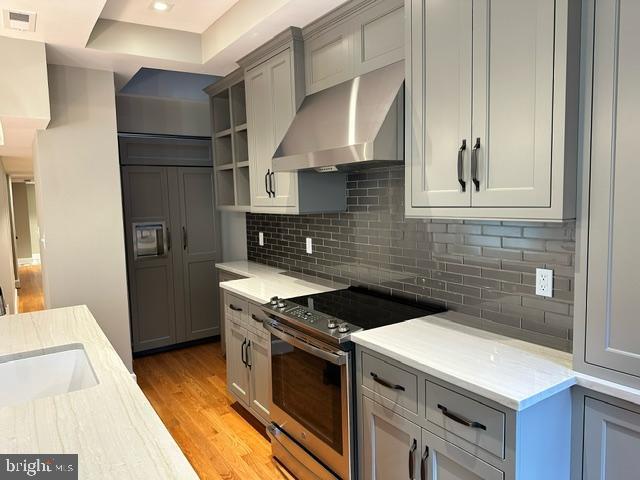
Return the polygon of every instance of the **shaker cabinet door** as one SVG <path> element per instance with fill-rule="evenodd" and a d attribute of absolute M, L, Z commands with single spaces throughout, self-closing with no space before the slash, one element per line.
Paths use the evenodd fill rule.
<path fill-rule="evenodd" d="M 247 346 L 248 342 L 246 329 L 240 327 L 228 319 L 226 320 L 227 331 L 226 339 L 227 343 L 227 353 L 226 357 L 227 365 L 227 381 L 228 389 L 240 399 L 248 407 L 250 399 L 249 388 L 249 370 L 246 365 Z"/>
<path fill-rule="evenodd" d="M 184 321 L 182 326 L 185 341 L 200 339 L 220 334 L 220 323 L 217 319 L 219 298 L 215 271 L 217 236 L 214 213 L 213 169 L 191 167 L 176 169 L 178 187 L 176 203 L 180 211 L 180 231 L 174 233 L 182 240 L 178 245 L 182 261 L 177 268 L 182 268 L 182 283 L 175 287 L 183 292 Z"/>
<path fill-rule="evenodd" d="M 633 0 L 598 0 L 596 9 L 593 69 L 592 125 L 588 252 L 585 362 L 640 378 L 640 325 L 638 321 L 637 300 L 640 289 L 640 258 L 637 253 L 640 234 L 637 205 L 640 201 L 638 149 L 638 111 L 640 107 L 640 65 L 638 61 L 640 2 Z"/>
<path fill-rule="evenodd" d="M 503 480 L 504 476 L 503 472 L 452 444 L 424 429 L 422 429 L 422 436 L 423 449 L 420 453 L 421 457 L 421 470 L 422 480 Z"/>
<path fill-rule="evenodd" d="M 471 189 L 469 178 L 469 163 L 471 148 L 472 11 L 472 0 L 411 0 L 409 66 L 410 79 L 407 86 L 407 104 L 410 128 L 407 132 L 411 143 L 410 174 L 407 179 L 407 188 L 411 189 L 410 201 L 413 207 L 471 207 Z"/>
<path fill-rule="evenodd" d="M 271 360 L 270 341 L 255 334 L 250 331 L 249 336 L 250 343 L 248 357 L 251 372 L 250 377 L 250 390 L 251 400 L 250 404 L 251 410 L 265 421 L 270 421 L 271 387 Z"/>
<path fill-rule="evenodd" d="M 637 478 L 640 471 L 640 414 L 585 396 L 584 440 L 583 465 L 583 480 L 617 480 Z"/>
<path fill-rule="evenodd" d="M 256 206 L 269 206 L 273 204 L 269 190 L 269 176 L 271 172 L 273 137 L 272 128 L 273 116 L 267 64 L 262 64 L 246 72 L 245 78 L 247 110 L 248 143 L 251 189 L 251 205 Z"/>
<path fill-rule="evenodd" d="M 477 158 L 477 169 L 471 164 L 471 174 L 479 183 L 473 190 L 472 203 L 473 207 L 549 207 L 551 200 L 551 175 L 552 161 L 564 162 L 563 158 L 551 159 L 553 128 L 555 0 L 474 0 L 473 8 L 473 138 L 469 147 Z"/>
<path fill-rule="evenodd" d="M 272 120 L 272 141 L 269 156 L 270 163 L 276 150 L 286 133 L 295 115 L 297 108 L 295 102 L 294 77 L 291 52 L 288 48 L 268 61 L 268 69 L 270 80 L 270 97 L 272 104 L 271 108 L 273 113 Z M 272 175 L 273 206 L 280 207 L 297 206 L 297 172 L 277 172 Z"/>
<path fill-rule="evenodd" d="M 363 408 L 362 416 L 363 420 L 362 446 L 363 478 L 367 480 L 420 480 L 420 462 L 422 435 L 421 428 L 390 410 L 378 404 L 366 397 L 361 397 Z"/>

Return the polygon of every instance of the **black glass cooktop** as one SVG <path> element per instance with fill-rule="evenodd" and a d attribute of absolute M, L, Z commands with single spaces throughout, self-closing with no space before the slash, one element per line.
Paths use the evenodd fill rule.
<path fill-rule="evenodd" d="M 346 289 L 292 298 L 286 301 L 297 304 L 312 312 L 317 312 L 334 317 L 341 321 L 349 323 L 365 329 L 375 328 L 446 311 L 444 307 L 434 304 L 413 302 L 381 294 L 357 287 L 350 287 Z"/>

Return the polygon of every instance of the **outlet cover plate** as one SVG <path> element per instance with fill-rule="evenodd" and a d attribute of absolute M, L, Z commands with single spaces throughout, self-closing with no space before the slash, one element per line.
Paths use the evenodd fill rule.
<path fill-rule="evenodd" d="M 553 297 L 553 270 L 548 269 L 536 268 L 536 295 L 547 297 Z"/>
<path fill-rule="evenodd" d="M 312 238 L 308 237 L 306 239 L 306 253 L 308 254 L 312 254 Z"/>
<path fill-rule="evenodd" d="M 258 242 L 259 240 L 259 246 L 264 246 L 264 236 L 263 232 L 259 232 L 259 237 Z"/>

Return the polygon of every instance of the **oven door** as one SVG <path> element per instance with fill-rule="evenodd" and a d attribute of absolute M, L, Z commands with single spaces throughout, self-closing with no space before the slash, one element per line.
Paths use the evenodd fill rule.
<path fill-rule="evenodd" d="M 351 353 L 335 349 L 277 322 L 264 323 L 271 336 L 272 398 L 271 418 L 274 423 L 290 437 L 305 448 L 322 463 L 341 478 L 346 480 L 350 478 L 351 432 Z"/>

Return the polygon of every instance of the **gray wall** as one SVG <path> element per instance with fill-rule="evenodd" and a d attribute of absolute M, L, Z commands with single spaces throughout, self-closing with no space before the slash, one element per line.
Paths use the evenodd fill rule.
<path fill-rule="evenodd" d="M 112 72 L 51 65 L 48 70 L 51 107 L 51 124 L 47 130 L 38 131 L 34 147 L 34 164 L 39 223 L 42 240 L 43 284 L 47 308 L 86 304 L 128 369 L 132 368 L 128 299 L 115 105 L 114 78 Z"/>
<path fill-rule="evenodd" d="M 39 230 L 37 220 L 36 198 L 35 191 L 35 185 L 32 183 L 27 183 L 26 186 L 28 209 L 30 233 L 31 247 L 32 257 L 36 257 L 40 254 L 39 235 Z"/>
<path fill-rule="evenodd" d="M 350 173 L 348 179 L 348 211 L 344 213 L 291 216 L 283 215 L 247 214 L 248 259 L 353 285 L 363 285 L 389 294 L 421 300 L 441 302 L 450 309 L 481 318 L 482 328 L 567 350 L 571 348 L 572 331 L 575 236 L 575 222 L 551 223 L 404 219 L 404 168 L 400 166 Z M 548 300 L 535 296 L 535 267 L 547 267 L 554 270 L 554 298 Z M 304 243 L 307 236 L 313 237 L 314 253 L 307 256 Z M 258 246 L 258 231 L 265 232 L 265 247 Z"/>

